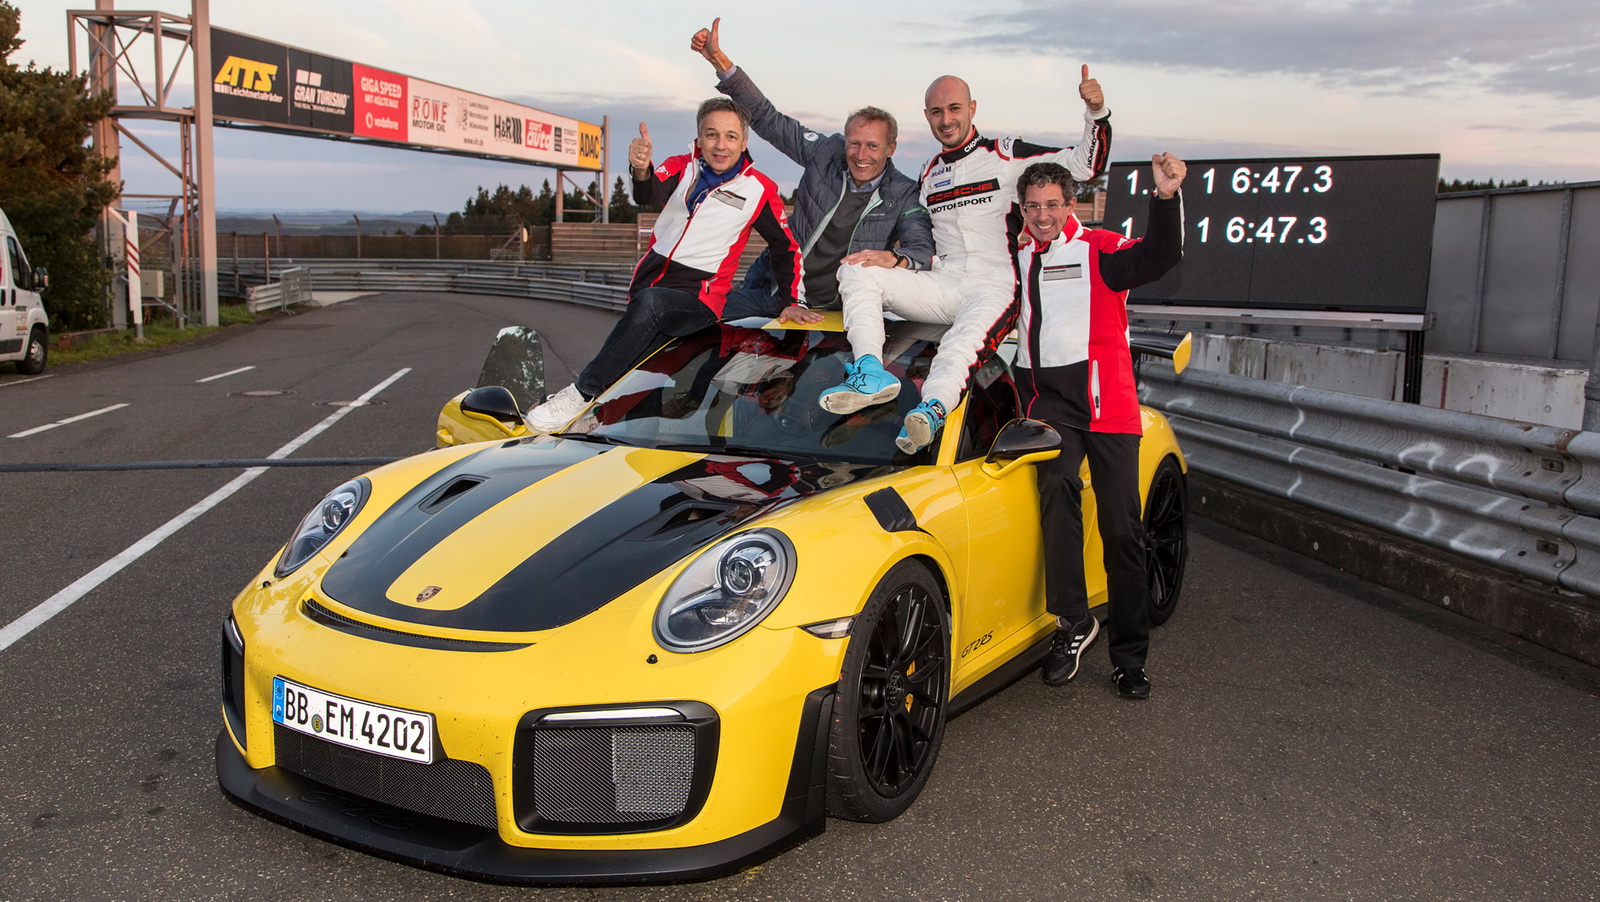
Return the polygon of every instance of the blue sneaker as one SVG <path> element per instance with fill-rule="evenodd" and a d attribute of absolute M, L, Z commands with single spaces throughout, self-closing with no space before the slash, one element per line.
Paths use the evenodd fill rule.
<path fill-rule="evenodd" d="M 848 367 L 845 381 L 841 384 L 825 390 L 819 395 L 819 404 L 827 411 L 837 414 L 852 414 L 864 408 L 894 399 L 900 391 L 900 383 L 897 378 L 885 370 L 876 355 L 865 355 Z"/>
<path fill-rule="evenodd" d="M 903 427 L 896 439 L 896 444 L 904 453 L 912 454 L 929 445 L 942 426 L 946 417 L 946 410 L 942 403 L 936 399 L 929 399 L 922 402 L 906 416 Z"/>

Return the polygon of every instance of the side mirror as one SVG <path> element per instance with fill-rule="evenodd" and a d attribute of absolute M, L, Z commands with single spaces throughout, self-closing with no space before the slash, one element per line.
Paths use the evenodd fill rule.
<path fill-rule="evenodd" d="M 1053 458 L 1059 455 L 1061 448 L 1061 437 L 1053 428 L 1041 421 L 1029 419 L 1016 419 L 1005 425 L 997 435 L 985 460 L 983 470 L 994 478 L 1000 478 L 1024 466 Z"/>
<path fill-rule="evenodd" d="M 46 291 L 49 287 L 49 277 L 48 270 L 44 267 L 38 267 L 33 270 L 33 291 Z"/>
<path fill-rule="evenodd" d="M 511 424 L 523 424 L 523 417 L 510 391 L 503 386 L 491 385 L 477 388 L 467 393 L 461 400 L 460 407 L 465 412 L 487 416 L 499 421 Z"/>

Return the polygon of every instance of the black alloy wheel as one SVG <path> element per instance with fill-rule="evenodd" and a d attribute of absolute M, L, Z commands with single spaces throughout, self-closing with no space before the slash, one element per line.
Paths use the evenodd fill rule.
<path fill-rule="evenodd" d="M 1169 619 L 1179 602 L 1188 552 L 1186 519 L 1187 503 L 1186 480 L 1176 460 L 1167 456 L 1157 467 L 1148 492 L 1143 520 L 1145 536 L 1150 621 L 1152 625 L 1161 625 Z"/>
<path fill-rule="evenodd" d="M 907 810 L 930 776 L 942 740 L 949 699 L 950 671 L 950 622 L 942 589 L 922 564 L 906 560 L 892 568 L 875 589 L 852 626 L 834 710 L 829 749 L 828 812 L 838 818 L 870 822 L 889 821 Z"/>

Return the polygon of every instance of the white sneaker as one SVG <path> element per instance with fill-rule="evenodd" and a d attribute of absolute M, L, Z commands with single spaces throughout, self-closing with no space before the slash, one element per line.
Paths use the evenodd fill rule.
<path fill-rule="evenodd" d="M 525 424 L 532 433 L 547 433 L 559 431 L 577 417 L 589 403 L 573 384 L 548 398 L 545 402 L 529 411 L 525 418 Z"/>

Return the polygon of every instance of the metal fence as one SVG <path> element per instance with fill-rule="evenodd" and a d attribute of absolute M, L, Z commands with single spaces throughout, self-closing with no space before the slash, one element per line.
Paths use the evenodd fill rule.
<path fill-rule="evenodd" d="M 507 236 L 414 234 L 408 235 L 291 234 L 223 232 L 217 235 L 219 263 L 225 271 L 233 260 L 277 260 L 289 258 L 312 258 L 486 260 L 498 251 L 507 249 Z M 520 259 L 541 260 L 550 258 L 550 226 L 529 228 L 527 242 L 514 242 L 510 248 Z"/>
<path fill-rule="evenodd" d="M 611 310 L 621 310 L 626 304 L 626 291 L 632 268 L 488 262 L 441 262 L 398 260 L 378 261 L 328 260 L 296 260 L 294 269 L 302 271 L 311 291 L 426 291 L 500 295 L 576 303 Z M 235 279 L 253 299 L 262 297 L 262 287 L 270 281 L 268 270 L 262 261 L 241 261 Z M 269 275 L 279 278 L 286 271 L 273 267 Z"/>
<path fill-rule="evenodd" d="M 1458 554 L 1561 588 L 1600 598 L 1600 434 L 1510 421 L 1190 369 L 1176 379 L 1169 369 L 1151 368 L 1144 374 L 1144 402 L 1165 411 L 1178 433 L 1193 469 Z"/>
<path fill-rule="evenodd" d="M 1565 185 L 1440 195 L 1437 206 L 1428 307 L 1436 322 L 1427 337 L 1428 350 L 1441 353 L 1475 353 L 1580 362 L 1586 367 L 1593 360 L 1600 301 L 1600 181 Z"/>

